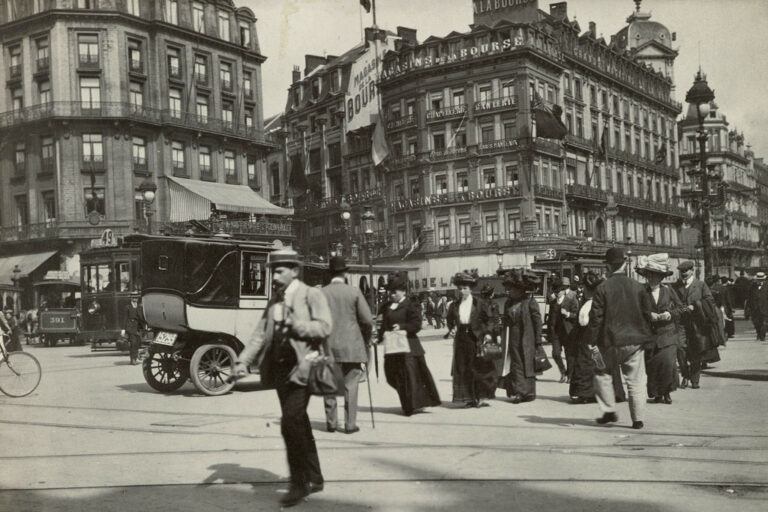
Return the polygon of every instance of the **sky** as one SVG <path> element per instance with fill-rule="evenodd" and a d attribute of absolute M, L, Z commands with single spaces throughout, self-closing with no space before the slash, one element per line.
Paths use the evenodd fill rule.
<path fill-rule="evenodd" d="M 741 131 L 757 156 L 768 157 L 768 102 L 763 81 L 768 77 L 768 41 L 765 35 L 765 24 L 768 19 L 768 0 L 643 0 L 641 10 L 652 14 L 651 20 L 659 22 L 678 35 L 673 47 L 679 52 L 675 65 L 676 100 L 682 103 L 700 65 L 715 93 L 715 100 L 730 124 L 729 128 Z M 251 7 L 257 18 L 257 29 L 262 52 L 268 59 L 262 66 L 265 116 L 270 116 L 282 111 L 285 106 L 293 65 L 304 69 L 304 54 L 339 55 L 362 41 L 361 26 L 372 26 L 372 16 L 360 8 L 358 0 L 235 0 L 235 5 Z M 395 32 L 397 26 L 416 28 L 419 43 L 433 35 L 441 37 L 452 31 L 466 32 L 472 22 L 472 0 L 377 0 L 377 25 Z M 583 33 L 591 20 L 596 23 L 598 34 L 608 40 L 626 24 L 626 18 L 635 8 L 634 0 L 569 0 L 568 19 L 577 19 Z M 553 0 L 539 0 L 539 8 L 547 12 Z"/>

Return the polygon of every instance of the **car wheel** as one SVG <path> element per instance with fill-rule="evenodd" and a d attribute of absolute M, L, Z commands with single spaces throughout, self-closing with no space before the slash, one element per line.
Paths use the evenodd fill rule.
<path fill-rule="evenodd" d="M 190 364 L 190 377 L 194 385 L 201 393 L 211 396 L 216 396 L 224 394 L 230 391 L 234 385 L 234 381 L 228 382 L 232 372 L 232 367 L 237 358 L 234 350 L 226 344 L 206 344 L 197 348 L 192 357 Z"/>
<path fill-rule="evenodd" d="M 173 392 L 181 387 L 189 379 L 189 368 L 184 360 L 177 360 L 170 353 L 164 352 L 153 352 L 143 361 L 142 366 L 143 374 L 146 381 L 153 389 L 165 393 Z"/>

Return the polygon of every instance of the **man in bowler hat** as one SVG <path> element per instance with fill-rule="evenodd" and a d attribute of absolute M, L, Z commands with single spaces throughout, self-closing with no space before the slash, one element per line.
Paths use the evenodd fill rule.
<path fill-rule="evenodd" d="M 633 421 L 632 428 L 643 429 L 643 411 L 645 402 L 646 378 L 643 346 L 653 342 L 653 335 L 645 313 L 651 311 L 650 295 L 646 293 L 643 286 L 625 275 L 627 262 L 623 250 L 613 247 L 606 252 L 605 262 L 609 271 L 609 278 L 599 285 L 595 292 L 590 313 L 589 330 L 589 344 L 598 347 L 605 362 L 606 371 L 596 371 L 595 380 L 596 399 L 604 415 L 596 420 L 599 425 L 618 421 L 615 406 L 615 394 L 610 370 L 617 362 L 627 383 L 630 413 Z"/>
<path fill-rule="evenodd" d="M 329 262 L 329 273 L 332 281 L 322 289 L 326 297 L 334 321 L 332 330 L 328 340 L 328 345 L 334 361 L 339 364 L 344 375 L 345 385 L 345 421 L 344 432 L 351 435 L 360 430 L 356 423 L 358 394 L 358 385 L 363 372 L 362 363 L 367 363 L 368 347 L 373 326 L 373 318 L 369 307 L 360 289 L 345 282 L 345 274 L 349 269 L 343 257 L 334 255 Z M 332 433 L 338 429 L 337 412 L 337 401 L 335 396 L 324 396 L 327 430 Z"/>

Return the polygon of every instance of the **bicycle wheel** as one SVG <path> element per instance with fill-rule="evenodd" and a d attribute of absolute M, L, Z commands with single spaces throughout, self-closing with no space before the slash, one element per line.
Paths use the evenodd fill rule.
<path fill-rule="evenodd" d="M 0 391 L 11 397 L 23 397 L 28 395 L 34 391 L 40 383 L 41 377 L 41 368 L 40 364 L 36 358 L 30 354 L 25 352 L 12 352 L 7 355 L 6 361 L 0 362 Z"/>

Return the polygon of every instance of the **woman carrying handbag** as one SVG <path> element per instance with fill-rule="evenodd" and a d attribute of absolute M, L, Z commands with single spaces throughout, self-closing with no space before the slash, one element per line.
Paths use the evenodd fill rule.
<path fill-rule="evenodd" d="M 483 399 L 494 398 L 497 378 L 496 368 L 492 359 L 483 356 L 483 344 L 494 343 L 491 334 L 492 322 L 487 303 L 479 298 L 473 297 L 472 290 L 476 283 L 476 279 L 466 272 L 456 274 L 453 281 L 457 288 L 460 299 L 452 304 L 448 313 L 447 320 L 449 330 L 454 333 L 452 374 L 453 382 L 453 403 L 462 404 L 467 408 L 489 406 Z"/>
<path fill-rule="evenodd" d="M 440 398 L 424 356 L 424 351 L 417 336 L 422 324 L 420 306 L 406 297 L 407 282 L 401 275 L 391 275 L 387 284 L 391 302 L 383 307 L 383 319 L 378 335 L 379 342 L 384 342 L 385 358 L 384 367 L 387 383 L 397 391 L 404 414 L 410 416 L 419 409 L 426 407 L 437 406 L 441 404 Z M 407 346 L 403 341 L 403 336 L 407 342 Z"/>

